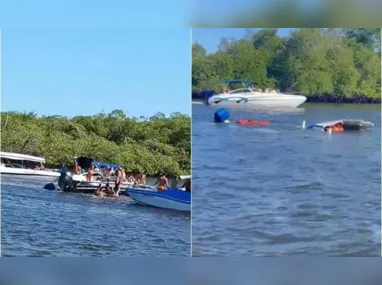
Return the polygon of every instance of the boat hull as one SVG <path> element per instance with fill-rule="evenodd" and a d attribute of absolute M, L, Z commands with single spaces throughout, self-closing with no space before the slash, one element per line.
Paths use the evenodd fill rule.
<path fill-rule="evenodd" d="M 133 189 L 128 189 L 127 191 L 131 198 L 137 203 L 142 205 L 173 210 L 184 212 L 191 212 L 191 202 L 190 204 L 191 193 L 183 191 L 174 189 L 170 189 L 162 192 L 149 190 Z"/>
<path fill-rule="evenodd" d="M 16 168 L 7 168 L 5 167 L 0 169 L 0 172 L 1 178 L 3 182 L 12 181 L 21 181 L 42 182 L 47 183 L 52 182 L 56 182 L 60 176 L 61 175 L 59 172 L 28 169 Z"/>
<path fill-rule="evenodd" d="M 245 95 L 235 96 L 219 95 L 215 95 L 211 97 L 207 100 L 208 105 L 229 106 L 244 106 L 246 105 L 257 108 L 283 108 L 285 107 L 290 108 L 294 108 L 299 106 L 304 103 L 308 99 L 304 96 L 297 95 L 279 94 L 264 94 L 262 93 L 258 95 Z"/>

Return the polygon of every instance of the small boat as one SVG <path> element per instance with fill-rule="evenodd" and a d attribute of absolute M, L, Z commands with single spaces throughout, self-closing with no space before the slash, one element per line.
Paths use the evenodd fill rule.
<path fill-rule="evenodd" d="M 241 125 L 248 126 L 269 126 L 270 124 L 270 122 L 268 121 L 264 121 L 248 120 L 237 120 L 236 122 Z"/>
<path fill-rule="evenodd" d="M 241 83 L 244 88 L 234 89 L 225 93 L 210 95 L 206 99 L 207 105 L 214 105 L 218 104 L 231 106 L 247 104 L 257 108 L 274 108 L 283 107 L 294 108 L 304 103 L 307 99 L 305 96 L 289 94 L 283 94 L 272 90 L 272 91 L 267 92 L 268 90 L 265 92 L 252 86 L 254 85 L 252 82 L 239 80 L 229 80 L 224 82 L 229 86 L 235 84 Z"/>
<path fill-rule="evenodd" d="M 52 182 L 56 181 L 60 176 L 60 171 L 52 169 L 47 169 L 44 167 L 45 161 L 44 157 L 40 157 L 17 153 L 7 152 L 0 152 L 1 161 L 0 166 L 0 172 L 2 179 L 16 179 L 46 182 Z"/>
<path fill-rule="evenodd" d="M 133 189 L 127 189 L 129 196 L 137 203 L 142 205 L 160 208 L 175 210 L 185 212 L 191 212 L 191 193 L 176 188 L 163 191 L 152 190 L 132 188 Z"/>
<path fill-rule="evenodd" d="M 164 191 L 152 190 L 135 188 L 127 189 L 128 194 L 136 203 L 141 205 L 174 210 L 184 212 L 191 212 L 191 176 L 184 176 L 180 178 L 187 181 L 185 182 L 189 185 L 188 189 L 176 188 L 171 188 Z"/>
<path fill-rule="evenodd" d="M 326 132 L 335 132 L 356 131 L 367 130 L 373 127 L 375 125 L 369 121 L 357 120 L 344 119 L 342 120 L 332 121 L 315 124 L 308 127 L 306 128 L 309 129 L 317 129 L 322 130 Z M 303 126 L 306 125 L 304 121 Z"/>

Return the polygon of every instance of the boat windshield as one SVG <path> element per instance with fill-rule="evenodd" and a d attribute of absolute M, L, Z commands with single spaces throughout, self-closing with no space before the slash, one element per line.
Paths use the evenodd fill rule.
<path fill-rule="evenodd" d="M 1 157 L 1 164 L 2 164 L 6 167 L 12 168 L 16 168 L 35 169 L 44 169 L 44 164 L 41 162 L 32 161 L 24 160 L 13 159 Z"/>
<path fill-rule="evenodd" d="M 235 90 L 234 90 L 228 93 L 230 94 L 234 94 L 249 93 L 253 93 L 253 91 L 249 88 L 243 88 Z"/>

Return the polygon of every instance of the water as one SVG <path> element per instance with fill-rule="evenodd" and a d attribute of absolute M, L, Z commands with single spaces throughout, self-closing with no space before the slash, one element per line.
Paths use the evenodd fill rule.
<path fill-rule="evenodd" d="M 45 190 L 39 185 L 32 185 L 24 186 L 12 184 L 6 185 L 2 184 L 2 256 L 190 256 L 190 216 L 169 211 L 136 205 L 127 197 L 101 199 L 92 195 L 66 193 Z"/>
<path fill-rule="evenodd" d="M 380 256 L 381 176 L 381 110 L 379 105 L 357 105 L 305 104 L 303 109 L 285 112 L 275 111 L 231 110 L 231 124 L 215 124 L 212 119 L 215 109 L 200 105 L 193 105 L 193 135 L 192 140 L 193 162 L 193 201 L 192 218 L 193 256 L 239 255 L 260 256 L 293 255 L 302 256 L 322 255 L 331 256 Z M 320 122 L 347 118 L 362 119 L 374 122 L 373 131 L 333 134 L 301 129 L 302 121 L 306 120 L 308 125 Z M 255 127 L 241 126 L 234 123 L 235 119 L 271 120 L 270 127 Z"/>

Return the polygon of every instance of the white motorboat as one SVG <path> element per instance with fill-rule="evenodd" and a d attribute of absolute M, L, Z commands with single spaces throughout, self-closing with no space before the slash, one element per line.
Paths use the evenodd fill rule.
<path fill-rule="evenodd" d="M 51 169 L 44 169 L 45 158 L 39 157 L 23 154 L 7 152 L 0 152 L 1 161 L 0 166 L 0 172 L 2 180 L 13 179 L 19 179 L 35 181 L 53 182 L 57 180 L 60 175 L 59 171 Z"/>
<path fill-rule="evenodd" d="M 251 107 L 264 108 L 294 108 L 304 103 L 307 99 L 305 96 L 288 94 L 279 93 L 273 90 L 267 90 L 264 93 L 262 90 L 251 87 L 253 83 L 249 83 L 246 87 L 229 91 L 225 93 L 217 94 L 213 95 L 207 99 L 207 105 L 232 106 L 237 106 L 250 105 Z M 229 84 L 241 82 L 244 86 L 245 81 L 229 81 Z"/>

